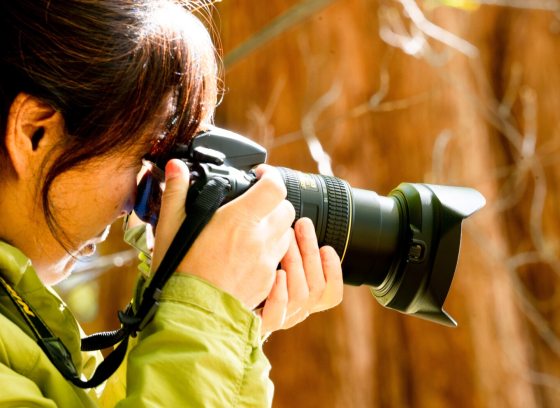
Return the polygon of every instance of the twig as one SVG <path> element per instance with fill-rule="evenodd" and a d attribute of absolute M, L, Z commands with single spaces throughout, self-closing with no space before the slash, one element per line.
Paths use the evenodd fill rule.
<path fill-rule="evenodd" d="M 432 38 L 460 52 L 466 56 L 474 59 L 480 55 L 477 48 L 467 41 L 444 29 L 432 23 L 424 16 L 417 3 L 413 0 L 397 0 L 403 6 L 406 13 L 418 29 L 427 36 Z"/>
<path fill-rule="evenodd" d="M 304 0 L 294 6 L 287 11 L 276 18 L 261 30 L 254 34 L 248 39 L 240 45 L 228 53 L 224 58 L 224 68 L 229 69 L 241 60 L 268 42 L 331 4 L 334 0 Z"/>

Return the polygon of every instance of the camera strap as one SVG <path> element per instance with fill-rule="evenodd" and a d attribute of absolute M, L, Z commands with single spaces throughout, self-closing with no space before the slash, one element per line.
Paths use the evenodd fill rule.
<path fill-rule="evenodd" d="M 161 293 L 165 284 L 176 270 L 188 250 L 224 200 L 230 188 L 229 182 L 221 178 L 213 178 L 202 187 L 195 200 L 189 202 L 188 215 L 181 225 L 163 259 L 143 293 L 141 301 L 137 307 L 130 303 L 125 310 L 118 312 L 118 317 L 122 327 L 114 331 L 97 333 L 82 339 L 81 350 L 86 351 L 100 350 L 119 344 L 100 364 L 90 379 L 86 380 L 81 379 L 73 362 L 69 351 L 60 339 L 56 337 L 33 309 L 5 280 L 0 277 L 0 285 L 8 295 L 32 331 L 38 343 L 53 364 L 65 378 L 80 388 L 95 388 L 109 378 L 118 368 L 124 359 L 127 349 L 130 336 L 134 337 L 151 321 L 157 310 Z"/>

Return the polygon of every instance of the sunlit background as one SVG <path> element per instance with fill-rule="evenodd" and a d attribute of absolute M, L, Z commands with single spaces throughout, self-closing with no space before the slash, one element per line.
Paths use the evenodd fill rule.
<path fill-rule="evenodd" d="M 411 0 L 301 0 L 225 1 L 215 4 L 212 14 L 219 49 L 224 57 L 223 101 L 217 111 L 216 123 L 249 136 L 269 150 L 269 163 L 343 178 L 353 186 L 387 194 L 402 181 L 472 186 L 486 195 L 487 206 L 465 222 L 458 268 L 445 308 L 460 324 L 454 330 L 382 308 L 364 287 L 347 287 L 341 307 L 312 317 L 294 329 L 272 335 L 264 347 L 273 365 L 272 376 L 276 386 L 275 407 L 524 407 L 560 407 L 560 300 L 559 287 L 560 189 L 560 0 L 417 1 Z M 117 224 L 96 258 L 79 265 L 76 275 L 58 287 L 88 331 L 111 330 L 117 326 L 116 309 L 126 306 L 134 283 L 136 256 L 122 241 L 121 227 Z"/>

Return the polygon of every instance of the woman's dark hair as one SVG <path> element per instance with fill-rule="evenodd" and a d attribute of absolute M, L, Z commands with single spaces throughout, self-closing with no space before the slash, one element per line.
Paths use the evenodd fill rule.
<path fill-rule="evenodd" d="M 22 92 L 35 96 L 49 104 L 64 117 L 67 136 L 61 151 L 45 176 L 41 191 L 43 208 L 49 227 L 56 236 L 61 236 L 49 200 L 49 189 L 58 175 L 92 158 L 109 154 L 138 145 L 140 136 L 154 124 L 154 118 L 164 110 L 168 113 L 162 138 L 155 134 L 153 141 L 159 140 L 159 151 L 163 154 L 176 142 L 187 143 L 203 123 L 210 121 L 217 99 L 217 74 L 215 53 L 208 33 L 202 24 L 192 13 L 208 2 L 160 0 L 147 1 L 115 0 L 12 0 L 0 2 L 0 92 L 0 133 L 4 138 L 9 109 L 16 96 Z M 5 143 L 2 139 L 1 148 L 5 154 Z"/>

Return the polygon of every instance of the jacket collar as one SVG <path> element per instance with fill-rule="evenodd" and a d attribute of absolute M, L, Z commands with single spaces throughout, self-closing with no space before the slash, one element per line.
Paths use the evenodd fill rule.
<path fill-rule="evenodd" d="M 80 350 L 80 329 L 73 315 L 54 291 L 43 284 L 37 275 L 30 260 L 18 249 L 0 240 L 0 273 L 37 313 L 54 334 L 61 339 L 71 353 L 75 364 L 80 369 L 82 362 L 82 356 Z M 6 296 L 0 296 L 0 312 L 9 318 L 23 330 L 33 337 L 28 325 L 14 309 L 10 299 Z"/>
<path fill-rule="evenodd" d="M 14 286 L 18 286 L 21 280 L 28 270 L 32 269 L 32 264 L 29 258 L 28 258 L 18 249 L 4 242 L 0 241 L 0 269 L 5 279 Z"/>

